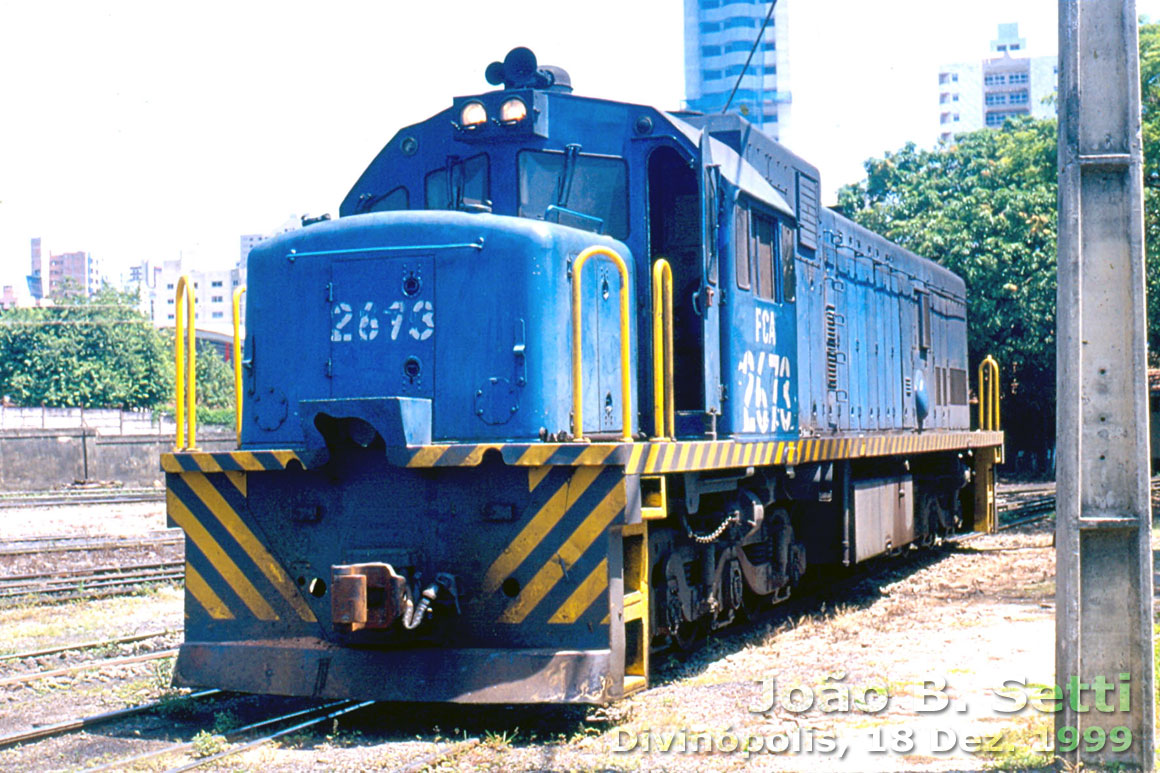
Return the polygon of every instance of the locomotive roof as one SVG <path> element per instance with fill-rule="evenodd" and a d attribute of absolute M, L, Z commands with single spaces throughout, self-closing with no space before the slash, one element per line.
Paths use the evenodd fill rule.
<path fill-rule="evenodd" d="M 722 176 L 740 190 L 791 217 L 795 217 L 795 212 L 783 195 L 774 188 L 755 167 L 723 142 L 711 136 L 707 139 L 712 162 L 719 165 Z M 695 146 L 699 146 L 704 132 L 680 119 L 672 114 L 666 113 L 665 118 Z"/>

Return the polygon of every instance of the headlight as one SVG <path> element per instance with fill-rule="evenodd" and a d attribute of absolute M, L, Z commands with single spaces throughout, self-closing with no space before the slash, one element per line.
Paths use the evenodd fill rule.
<path fill-rule="evenodd" d="M 512 98 L 505 101 L 501 106 L 500 119 L 501 123 L 508 124 L 518 123 L 524 119 L 527 115 L 527 107 L 524 101 L 518 98 Z"/>
<path fill-rule="evenodd" d="M 485 124 L 488 118 L 486 109 L 482 103 L 473 101 L 465 104 L 461 111 L 461 119 L 460 124 L 464 127 L 476 127 Z"/>

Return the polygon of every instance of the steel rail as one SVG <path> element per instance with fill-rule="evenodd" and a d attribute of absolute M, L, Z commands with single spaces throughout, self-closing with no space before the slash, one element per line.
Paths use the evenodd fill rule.
<path fill-rule="evenodd" d="M 0 737 L 0 748 L 7 747 L 83 729 L 149 711 L 173 700 L 171 699 L 153 701 L 149 703 L 69 721 L 48 725 L 8 736 Z M 220 693 L 222 690 L 210 689 L 182 696 L 180 700 L 198 699 Z"/>
<path fill-rule="evenodd" d="M 322 711 L 328 711 L 350 701 L 340 700 L 329 704 L 303 709 L 243 726 L 221 734 L 224 738 L 229 739 L 264 727 Z M 145 752 L 132 757 L 102 764 L 96 767 L 84 769 L 83 773 L 92 773 L 113 769 L 117 769 L 146 760 L 181 752 L 194 747 L 194 741 L 178 743 L 161 749 Z"/>
<path fill-rule="evenodd" d="M 46 507 L 73 506 L 99 504 L 125 504 L 147 502 L 159 502 L 164 501 L 164 492 L 151 492 L 142 494 L 110 495 L 97 496 L 87 495 L 80 495 L 61 497 L 45 497 L 12 499 L 0 498 L 0 510 L 7 509 L 20 509 Z"/>
<path fill-rule="evenodd" d="M 345 706 L 320 717 L 314 718 L 306 721 L 253 740 L 234 748 L 223 751 L 216 754 L 199 759 L 178 767 L 168 769 L 165 773 L 178 773 L 197 768 L 218 760 L 264 744 L 283 736 L 367 707 L 373 705 L 376 701 L 365 701 Z"/>
<path fill-rule="evenodd" d="M 143 585 L 182 580 L 184 575 L 183 567 L 176 567 L 169 569 L 162 569 L 119 575 L 97 575 L 90 577 L 76 577 L 57 581 L 52 584 L 37 584 L 27 583 L 6 587 L 0 585 L 0 601 L 30 597 L 43 597 L 49 599 L 60 600 L 63 594 L 78 593 L 78 598 L 99 597 L 102 593 L 88 593 L 83 591 L 95 589 L 123 590 L 127 592 L 131 589 Z M 106 593 L 102 595 L 117 595 Z"/>
<path fill-rule="evenodd" d="M 174 648 L 141 655 L 90 661 L 72 666 L 49 670 L 0 678 L 0 687 L 36 681 L 40 679 L 69 675 L 80 671 L 131 664 L 170 657 L 175 657 L 179 649 Z"/>
<path fill-rule="evenodd" d="M 166 570 L 183 566 L 184 561 L 166 561 L 153 563 L 137 564 L 131 564 L 120 566 L 105 566 L 76 569 L 65 569 L 0 577 L 0 589 L 11 587 L 21 587 L 33 581 L 43 580 L 47 582 L 66 581 L 79 577 L 95 577 L 101 574 L 101 579 L 108 577 L 117 577 L 146 570 Z"/>
<path fill-rule="evenodd" d="M 104 640 L 87 642 L 37 650 L 6 654 L 0 654 L 0 662 L 4 661 L 15 660 L 37 657 L 75 650 L 89 649 L 120 644 L 137 642 L 181 632 L 181 629 L 166 629 L 162 630 Z"/>
<path fill-rule="evenodd" d="M 182 544 L 183 537 L 178 535 L 137 539 L 114 538 L 104 539 L 83 538 L 33 538 L 0 540 L 0 556 L 10 556 L 34 554 L 76 552 L 74 551 L 111 551 L 137 549 L 151 549 L 178 545 Z M 72 542 L 62 542 L 70 539 Z"/>

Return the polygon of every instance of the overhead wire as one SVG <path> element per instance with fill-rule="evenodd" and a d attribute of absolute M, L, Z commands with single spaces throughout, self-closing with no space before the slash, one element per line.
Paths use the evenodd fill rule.
<path fill-rule="evenodd" d="M 772 17 L 777 0 L 771 0 L 769 9 L 744 65 L 731 92 L 727 102 L 721 113 L 723 114 L 727 112 L 752 60 L 753 56 L 761 42 L 765 31 Z"/>

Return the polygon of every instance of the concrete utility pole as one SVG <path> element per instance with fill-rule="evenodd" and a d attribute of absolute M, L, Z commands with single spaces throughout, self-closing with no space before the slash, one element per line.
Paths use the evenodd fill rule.
<path fill-rule="evenodd" d="M 1136 0 L 1060 0 L 1058 322 L 1056 683 L 1063 688 L 1064 708 L 1056 716 L 1056 754 L 1070 763 L 1123 764 L 1151 771 L 1154 764 L 1152 618 L 1152 561 L 1150 523 L 1141 125 Z"/>

